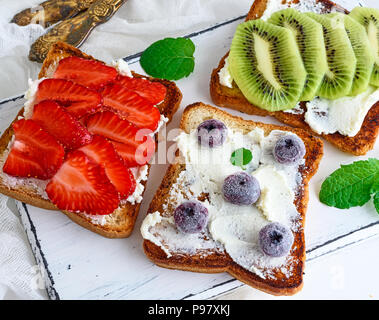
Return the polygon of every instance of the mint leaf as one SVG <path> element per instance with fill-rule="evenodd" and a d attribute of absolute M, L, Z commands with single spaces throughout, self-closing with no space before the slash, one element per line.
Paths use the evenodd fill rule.
<path fill-rule="evenodd" d="M 244 166 L 251 162 L 251 161 L 253 158 L 252 152 L 250 150 L 243 148 L 242 148 L 235 150 L 232 154 L 230 160 L 232 164 L 236 166 L 240 166 L 243 170 L 244 168 Z"/>
<path fill-rule="evenodd" d="M 379 159 L 368 159 L 370 160 L 357 161 L 349 165 L 341 165 L 341 167 L 335 171 L 323 182 L 319 195 L 320 201 L 327 205 L 343 209 L 349 208 L 355 206 L 361 206 L 370 200 L 373 189 L 377 187 L 379 175 Z"/>
<path fill-rule="evenodd" d="M 378 192 L 374 195 L 373 202 L 374 200 L 374 205 L 378 214 L 379 214 L 379 192 Z"/>
<path fill-rule="evenodd" d="M 374 179 L 374 182 L 371 189 L 371 193 L 379 193 L 379 171 Z"/>
<path fill-rule="evenodd" d="M 379 193 L 378 191 L 375 195 L 374 193 L 373 202 L 375 207 L 378 214 L 379 214 Z"/>
<path fill-rule="evenodd" d="M 140 63 L 145 72 L 152 77 L 170 80 L 178 80 L 189 75 L 194 69 L 194 56 L 195 46 L 190 39 L 182 38 L 167 38 L 155 42 L 146 49 L 141 56 Z"/>

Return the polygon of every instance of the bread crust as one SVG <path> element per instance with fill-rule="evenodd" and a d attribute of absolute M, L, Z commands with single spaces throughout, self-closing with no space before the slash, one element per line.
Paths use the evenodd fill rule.
<path fill-rule="evenodd" d="M 141 203 L 132 204 L 128 202 L 123 204 L 111 214 L 112 218 L 112 222 L 103 225 L 95 224 L 85 215 L 67 211 L 61 211 L 67 216 L 76 223 L 89 230 L 109 238 L 124 238 L 130 236 L 136 221 Z M 0 176 L 0 193 L 4 194 L 15 199 L 40 208 L 50 210 L 59 210 L 54 204 L 37 193 L 33 188 L 25 186 L 12 187 L 7 185 Z M 39 76 L 41 78 L 48 76 L 50 71 L 61 59 L 71 56 L 75 56 L 88 59 L 97 60 L 72 46 L 62 42 L 57 42 L 51 48 L 42 66 Z M 182 98 L 182 94 L 174 82 L 158 79 L 143 76 L 133 72 L 133 77 L 143 77 L 155 82 L 156 81 L 161 83 L 167 88 L 167 93 L 164 101 L 157 106 L 162 114 L 171 121 L 173 116 L 179 107 Z M 0 139 L 0 157 L 5 152 L 13 136 L 13 130 L 11 124 L 4 132 Z M 23 108 L 22 108 L 13 122 L 23 115 Z M 146 186 L 146 181 L 142 181 L 142 185 Z"/>
<path fill-rule="evenodd" d="M 379 101 L 371 107 L 364 120 L 360 131 L 353 137 L 344 136 L 339 133 L 327 134 L 318 134 L 311 129 L 309 125 L 305 122 L 304 114 L 294 114 L 281 111 L 274 112 L 270 112 L 253 105 L 247 100 L 233 81 L 233 88 L 229 88 L 220 84 L 219 72 L 223 67 L 225 63 L 225 59 L 228 55 L 228 52 L 220 61 L 218 67 L 212 71 L 210 83 L 210 93 L 212 100 L 216 105 L 232 109 L 249 114 L 263 116 L 271 116 L 288 125 L 306 130 L 311 133 L 320 136 L 341 150 L 356 155 L 364 155 L 374 147 L 379 131 Z M 266 8 L 267 0 L 255 0 L 245 20 L 257 19 L 262 16 Z M 348 11 L 328 0 L 318 0 L 325 6 L 325 13 L 334 8 L 341 12 L 348 13 Z M 299 103 L 304 111 L 305 109 L 305 102 Z"/>
<path fill-rule="evenodd" d="M 208 255 L 197 254 L 191 255 L 170 253 L 173 254 L 169 259 L 161 248 L 148 240 L 144 240 L 143 249 L 148 258 L 161 267 L 196 272 L 212 273 L 227 272 L 242 282 L 273 295 L 293 295 L 303 287 L 303 274 L 305 258 L 304 230 L 305 216 L 308 199 L 308 182 L 317 170 L 323 154 L 323 144 L 321 140 L 312 136 L 307 132 L 301 129 L 261 123 L 247 120 L 234 116 L 214 107 L 198 102 L 187 107 L 183 114 L 180 128 L 188 133 L 193 126 L 191 125 L 193 117 L 199 117 L 203 120 L 213 118 L 223 121 L 227 126 L 242 129 L 246 133 L 257 127 L 262 128 L 266 134 L 275 129 L 289 131 L 298 135 L 304 142 L 306 146 L 305 164 L 301 171 L 303 180 L 302 187 L 296 195 L 295 204 L 301 216 L 302 228 L 294 235 L 295 239 L 291 255 L 295 260 L 292 276 L 287 279 L 281 271 L 276 269 L 274 273 L 274 279 L 263 279 L 253 273 L 246 270 L 234 262 L 227 253 L 221 253 L 213 250 L 207 250 Z M 185 170 L 185 164 L 171 164 L 168 169 L 164 178 L 149 207 L 148 214 L 158 211 L 167 214 L 173 214 L 164 210 L 162 206 L 168 203 L 171 186 L 175 183 L 181 171 Z"/>

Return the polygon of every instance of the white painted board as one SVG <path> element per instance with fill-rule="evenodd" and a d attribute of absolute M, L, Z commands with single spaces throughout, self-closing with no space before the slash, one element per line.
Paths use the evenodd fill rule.
<path fill-rule="evenodd" d="M 35 256 L 44 273 L 49 295 L 52 299 L 208 299 L 243 285 L 225 273 L 217 274 L 201 274 L 158 268 L 146 258 L 142 249 L 142 238 L 139 231 L 142 220 L 146 213 L 148 205 L 164 175 L 167 165 L 159 164 L 153 166 L 141 210 L 132 236 L 126 239 L 106 239 L 77 225 L 61 213 L 44 210 L 18 202 L 17 205 Z M 330 208 L 320 203 L 318 199 L 318 191 L 323 180 L 340 165 L 371 157 L 379 158 L 379 145 L 377 141 L 375 148 L 364 157 L 355 157 L 339 151 L 325 141 L 325 153 L 318 172 L 313 178 L 310 185 L 309 205 L 306 222 L 306 236 L 307 260 L 310 261 L 350 245 L 379 235 L 379 217 L 371 202 L 362 207 L 345 210 Z M 237 24 L 243 21 L 244 17 L 240 17 L 221 24 L 190 36 L 196 45 L 194 73 L 187 78 L 177 82 L 183 94 L 183 100 L 180 108 L 166 130 L 178 127 L 183 108 L 196 101 L 212 104 L 209 94 L 209 80 L 212 69 L 216 67 L 221 57 L 227 52 Z M 4 130 L 17 113 L 23 103 L 23 97 L 0 101 L 0 130 Z M 143 74 L 138 62 L 139 54 L 126 58 L 132 70 Z M 243 115 L 235 111 L 225 110 L 233 114 L 268 123 L 279 123 L 272 118 Z"/>

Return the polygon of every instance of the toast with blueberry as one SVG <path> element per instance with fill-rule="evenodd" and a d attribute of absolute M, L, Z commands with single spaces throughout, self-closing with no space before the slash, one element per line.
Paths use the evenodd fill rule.
<path fill-rule="evenodd" d="M 1 167 L 0 182 L 0 192 L 8 196 L 34 206 L 50 210 L 60 210 L 72 220 L 87 229 L 109 238 L 117 238 L 128 237 L 132 232 L 139 210 L 150 168 L 148 162 L 155 152 L 154 134 L 144 135 L 137 139 L 137 135 L 141 128 L 155 134 L 163 123 L 170 120 L 178 108 L 182 97 L 180 90 L 173 82 L 146 77 L 135 73 L 131 73 L 123 61 L 113 66 L 109 66 L 65 43 L 57 42 L 51 48 L 42 66 L 38 79 L 32 83 L 26 95 L 27 101 L 12 124 L 5 131 L 0 140 Z M 138 156 L 137 147 L 142 151 Z"/>
<path fill-rule="evenodd" d="M 176 161 L 170 165 L 163 180 L 152 201 L 141 227 L 141 232 L 144 239 L 143 248 L 147 257 L 157 265 L 165 268 L 196 272 L 213 273 L 227 272 L 237 279 L 253 287 L 274 295 L 292 295 L 302 288 L 305 257 L 304 228 L 305 216 L 308 200 L 308 182 L 317 170 L 323 154 L 323 142 L 301 129 L 261 123 L 243 119 L 206 104 L 199 102 L 186 107 L 180 125 L 181 132 L 176 140 L 178 147 Z"/>
<path fill-rule="evenodd" d="M 275 72 L 273 76 L 268 75 L 264 80 L 255 75 L 269 70 L 262 65 L 258 67 L 259 72 L 245 72 L 247 63 L 242 57 L 245 49 L 251 53 L 245 56 L 248 60 L 255 48 L 242 48 L 252 41 L 247 39 L 242 46 L 238 41 L 245 36 L 242 26 L 238 27 L 230 50 L 220 61 L 218 67 L 213 70 L 210 82 L 210 92 L 212 100 L 216 105 L 233 109 L 249 114 L 264 116 L 271 116 L 288 125 L 299 128 L 320 136 L 341 150 L 356 155 L 363 155 L 373 148 L 379 132 L 379 112 L 377 70 L 377 58 L 379 53 L 370 51 L 371 45 L 367 36 L 369 25 L 376 29 L 376 34 L 379 34 L 379 28 L 375 20 L 379 18 L 378 9 L 356 8 L 350 12 L 328 0 L 300 0 L 296 1 L 268 0 L 255 0 L 245 20 L 246 28 L 252 28 L 253 33 L 263 35 L 258 39 L 265 39 L 269 41 L 278 40 L 284 44 L 276 45 L 278 52 L 283 45 L 283 52 L 276 58 L 272 60 Z M 342 19 L 342 28 L 330 33 L 328 28 L 332 28 L 335 21 L 338 25 Z M 286 38 L 291 29 L 297 31 L 295 41 Z M 377 91 L 368 98 L 363 94 L 367 88 Z M 316 39 L 325 40 L 325 45 L 318 48 Z M 290 50 L 297 45 L 301 54 Z M 272 31 L 281 33 L 280 36 L 271 35 Z M 270 54 L 264 54 L 264 58 L 267 62 Z M 338 47 L 343 48 L 342 41 L 346 48 L 338 52 Z M 295 10 L 278 11 L 289 7 Z M 338 35 L 333 39 L 330 35 L 334 32 Z M 288 69 L 284 71 L 284 65 L 289 65 Z M 330 102 L 330 108 L 324 102 Z M 287 58 L 291 54 L 292 60 Z M 350 128 L 355 125 L 354 131 Z"/>

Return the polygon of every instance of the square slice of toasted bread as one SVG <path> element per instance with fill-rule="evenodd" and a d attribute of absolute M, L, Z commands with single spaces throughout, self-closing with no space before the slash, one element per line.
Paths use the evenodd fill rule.
<path fill-rule="evenodd" d="M 212 100 L 216 105 L 233 109 L 249 114 L 264 116 L 272 116 L 284 123 L 291 126 L 301 128 L 317 135 L 304 120 L 304 114 L 295 114 L 281 111 L 275 112 L 270 112 L 253 105 L 247 100 L 234 82 L 231 88 L 224 86 L 220 84 L 219 72 L 224 66 L 228 52 L 221 60 L 217 68 L 213 70 L 210 82 L 210 93 Z M 345 136 L 337 132 L 332 134 L 322 134 L 321 136 L 341 150 L 356 155 L 363 155 L 373 148 L 379 132 L 379 100 L 375 105 L 371 107 L 364 120 L 360 130 L 354 137 Z M 255 0 L 245 20 L 259 19 L 265 12 L 268 0 Z M 323 6 L 323 12 L 327 13 L 332 10 L 348 13 L 348 11 L 328 0 L 311 0 Z M 300 102 L 301 108 L 305 111 L 305 102 Z M 280 0 L 270 0 L 272 1 L 283 2 Z M 301 2 L 301 0 L 293 2 Z"/>
<path fill-rule="evenodd" d="M 76 223 L 92 231 L 109 238 L 121 238 L 128 237 L 132 232 L 140 207 L 140 203 L 133 204 L 125 201 L 114 212 L 106 217 L 104 223 L 96 223 L 87 215 L 65 211 L 63 213 Z M 49 201 L 46 197 L 42 197 L 33 183 L 11 185 L 0 176 L 0 192 L 8 196 L 34 206 L 50 210 L 58 210 L 56 206 Z M 51 48 L 43 64 L 39 74 L 39 78 L 47 77 L 52 74 L 61 59 L 72 56 L 95 60 L 94 58 L 82 52 L 78 49 L 63 42 L 57 42 Z M 153 81 L 157 81 L 163 84 L 167 88 L 167 93 L 164 101 L 157 106 L 163 115 L 170 120 L 179 107 L 182 97 L 180 90 L 174 83 L 170 81 L 152 78 L 133 73 L 133 77 L 143 77 Z M 4 162 L 8 146 L 13 136 L 13 131 L 10 125 L 0 138 L 0 159 Z M 23 109 L 21 109 L 15 120 L 19 117 L 23 115 Z M 146 181 L 141 181 L 145 187 Z"/>
<path fill-rule="evenodd" d="M 302 139 L 306 147 L 305 162 L 299 169 L 301 176 L 301 181 L 299 189 L 296 194 L 294 203 L 299 214 L 299 227 L 294 235 L 295 240 L 290 253 L 291 264 L 283 267 L 270 270 L 272 276 L 268 278 L 263 278 L 245 269 L 233 261 L 229 255 L 224 250 L 210 249 L 197 249 L 192 253 L 174 252 L 170 251 L 170 258 L 161 247 L 149 240 L 145 239 L 143 245 L 144 251 L 148 258 L 161 267 L 197 272 L 212 273 L 227 272 L 239 280 L 249 285 L 274 295 L 291 295 L 300 290 L 303 284 L 303 274 L 305 258 L 304 228 L 305 216 L 308 200 L 308 182 L 317 170 L 323 154 L 323 144 L 321 140 L 312 136 L 308 132 L 301 129 L 261 123 L 242 119 L 211 106 L 199 102 L 189 106 L 184 110 L 180 128 L 188 133 L 197 128 L 200 123 L 208 119 L 217 119 L 225 123 L 229 129 L 242 130 L 245 134 L 256 128 L 262 128 L 266 136 L 273 130 L 282 130 L 293 133 Z M 175 163 L 170 165 L 162 182 L 149 207 L 148 214 L 158 212 L 166 217 L 172 216 L 175 208 L 174 200 L 170 194 L 181 172 L 186 169 L 186 165 L 182 163 Z M 206 194 L 203 198 L 198 198 L 199 202 L 206 200 Z"/>

